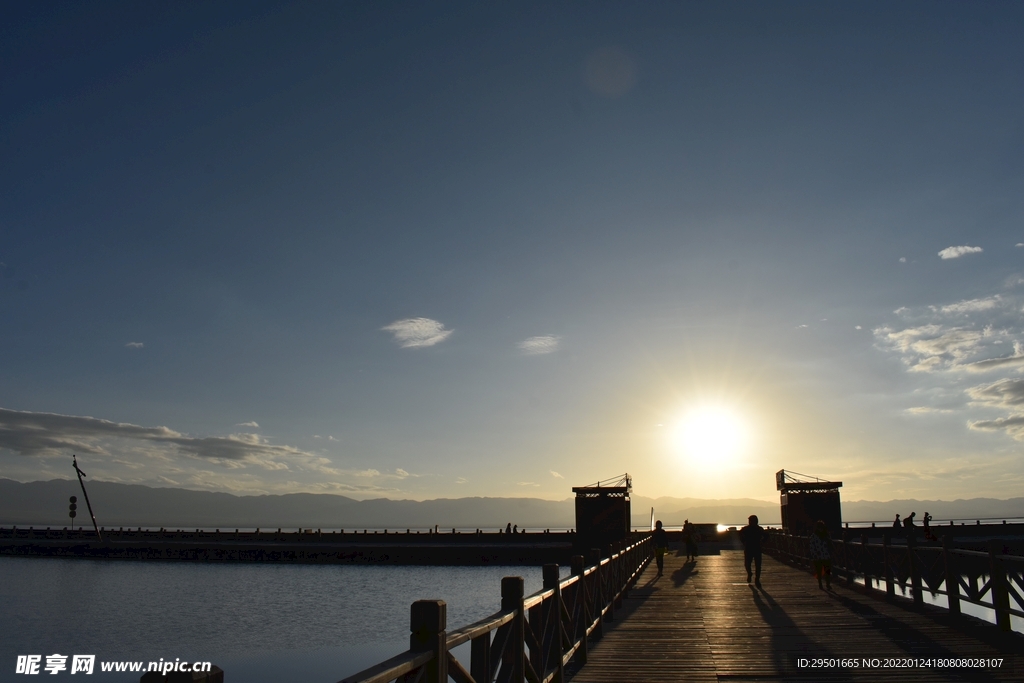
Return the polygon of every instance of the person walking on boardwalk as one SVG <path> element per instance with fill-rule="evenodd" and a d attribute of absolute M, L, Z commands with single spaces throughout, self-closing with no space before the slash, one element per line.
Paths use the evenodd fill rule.
<path fill-rule="evenodd" d="M 906 538 L 911 542 L 914 538 L 916 527 L 914 523 L 914 519 L 916 515 L 916 512 L 912 511 L 903 521 Z"/>
<path fill-rule="evenodd" d="M 902 530 L 902 523 L 899 514 L 896 514 L 895 519 L 892 526 L 893 529 Z"/>
<path fill-rule="evenodd" d="M 749 515 L 748 524 L 740 530 L 740 537 L 744 547 L 744 564 L 747 574 L 748 584 L 754 576 L 756 586 L 761 587 L 760 577 L 762 565 L 762 542 L 764 534 L 763 528 L 759 526 L 757 515 Z M 753 564 L 756 574 L 752 573 L 751 565 Z"/>
<path fill-rule="evenodd" d="M 687 553 L 686 561 L 696 561 L 697 557 L 697 543 L 696 530 L 693 524 L 687 518 L 684 522 L 682 531 Z"/>
<path fill-rule="evenodd" d="M 658 576 L 662 576 L 664 568 L 664 556 L 668 550 L 668 538 L 666 530 L 663 527 L 662 521 L 658 520 L 655 525 L 655 529 L 653 533 L 653 542 L 655 550 L 656 562 L 658 569 Z"/>
<path fill-rule="evenodd" d="M 505 533 L 507 534 L 511 534 L 512 532 L 512 526 L 511 522 L 509 522 L 506 527 Z"/>
<path fill-rule="evenodd" d="M 826 525 L 823 520 L 818 520 L 814 530 L 809 539 L 809 554 L 813 563 L 814 573 L 820 589 L 822 589 L 822 579 L 824 578 L 827 589 L 831 591 L 831 539 Z"/>

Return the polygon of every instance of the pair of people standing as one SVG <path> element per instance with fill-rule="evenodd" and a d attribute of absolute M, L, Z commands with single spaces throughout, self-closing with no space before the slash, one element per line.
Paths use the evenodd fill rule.
<path fill-rule="evenodd" d="M 819 520 L 810 536 L 809 551 L 819 588 L 831 589 L 831 550 L 832 542 L 826 525 L 823 520 Z M 744 563 L 747 574 L 747 582 L 750 583 L 753 577 L 756 587 L 761 588 L 760 578 L 762 563 L 762 543 L 765 533 L 756 515 L 751 515 L 748 519 L 748 525 L 739 530 L 744 549 Z M 821 585 L 824 579 L 825 586 Z"/>
<path fill-rule="evenodd" d="M 655 554 L 658 571 L 658 576 L 663 575 L 664 565 L 664 556 L 668 550 L 668 539 L 667 532 L 664 528 L 662 521 L 658 520 L 655 525 L 655 529 L 653 533 L 653 541 L 655 549 Z M 687 561 L 696 561 L 697 555 L 697 533 L 694 525 L 685 519 L 682 531 L 683 539 L 685 543 L 687 551 Z"/>

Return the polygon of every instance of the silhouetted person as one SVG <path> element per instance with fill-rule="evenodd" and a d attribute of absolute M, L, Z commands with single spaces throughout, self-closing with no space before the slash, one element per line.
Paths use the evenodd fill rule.
<path fill-rule="evenodd" d="M 687 561 L 691 560 L 696 561 L 698 552 L 697 543 L 697 533 L 693 524 L 687 518 L 684 523 L 682 531 L 687 553 Z"/>
<path fill-rule="evenodd" d="M 656 527 L 653 533 L 653 542 L 655 549 L 656 562 L 658 569 L 658 576 L 662 576 L 664 568 L 664 556 L 668 549 L 668 537 L 661 520 L 656 521 Z"/>
<path fill-rule="evenodd" d="M 930 527 L 930 523 L 933 519 L 927 510 L 924 514 L 922 522 L 923 524 L 923 530 L 924 536 L 926 540 L 935 540 L 936 537 L 931 533 Z"/>
<path fill-rule="evenodd" d="M 748 519 L 748 525 L 740 529 L 740 537 L 744 547 L 744 564 L 747 574 L 748 584 L 754 576 L 756 586 L 761 587 L 760 576 L 762 564 L 762 543 L 764 532 L 763 528 L 759 526 L 757 515 L 751 515 Z M 752 574 L 751 566 L 752 562 L 757 574 Z"/>
<path fill-rule="evenodd" d="M 509 522 L 506 527 L 505 533 L 507 534 L 511 534 L 512 532 L 512 527 L 511 522 Z"/>
<path fill-rule="evenodd" d="M 809 539 L 809 554 L 813 563 L 814 571 L 820 589 L 822 589 L 822 579 L 825 579 L 826 587 L 831 591 L 831 539 L 826 525 L 823 520 L 819 520 Z"/>
<path fill-rule="evenodd" d="M 901 530 L 902 528 L 902 523 L 899 514 L 896 514 L 895 520 L 893 523 L 892 528 L 894 529 Z"/>

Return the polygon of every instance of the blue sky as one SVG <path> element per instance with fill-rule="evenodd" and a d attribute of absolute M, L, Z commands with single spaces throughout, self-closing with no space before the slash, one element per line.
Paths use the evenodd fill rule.
<path fill-rule="evenodd" d="M 72 451 L 93 478 L 244 493 L 322 491 L 361 497 L 568 496 L 570 487 L 630 471 L 641 495 L 775 498 L 773 473 L 781 467 L 844 481 L 848 499 L 1011 497 L 1024 483 L 1024 181 L 1024 11 L 1016 3 L 766 3 L 641 3 L 6 4 L 0 40 L 0 476 L 26 481 L 69 476 Z M 702 405 L 732 417 L 717 428 L 743 431 L 742 444 L 726 452 L 711 433 L 699 453 L 678 432 Z"/>

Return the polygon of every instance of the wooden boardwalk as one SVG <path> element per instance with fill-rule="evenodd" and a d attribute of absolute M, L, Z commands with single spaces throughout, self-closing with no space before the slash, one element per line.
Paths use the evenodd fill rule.
<path fill-rule="evenodd" d="M 722 554 L 703 556 L 693 564 L 673 552 L 666 557 L 665 575 L 657 578 L 653 561 L 611 622 L 606 623 L 604 636 L 592 644 L 587 665 L 572 673 L 571 683 L 689 682 L 810 680 L 815 681 L 1024 681 L 1024 636 L 1001 633 L 993 626 L 968 618 L 955 623 L 943 609 L 928 606 L 915 610 L 908 602 L 890 603 L 834 581 L 833 592 L 820 591 L 813 576 L 764 555 L 761 591 L 746 583 L 742 552 L 726 550 Z M 864 658 L 905 663 L 907 659 L 1002 658 L 1002 668 L 863 668 Z M 799 658 L 854 659 L 859 666 L 820 668 L 799 667 Z"/>

